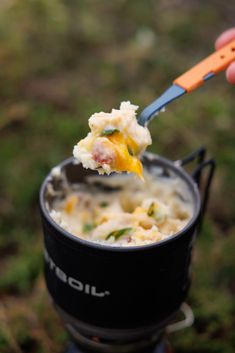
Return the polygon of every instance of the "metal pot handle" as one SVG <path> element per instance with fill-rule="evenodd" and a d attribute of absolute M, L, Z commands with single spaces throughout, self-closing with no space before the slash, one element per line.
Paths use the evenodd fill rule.
<path fill-rule="evenodd" d="M 203 190 L 200 190 L 201 194 L 201 214 L 200 218 L 199 227 L 200 228 L 203 218 L 207 205 L 209 197 L 210 188 L 214 173 L 216 165 L 215 161 L 214 159 L 210 159 L 205 161 L 206 155 L 206 151 L 205 147 L 200 147 L 200 148 L 196 150 L 181 160 L 175 162 L 175 164 L 182 167 L 187 165 L 192 162 L 196 161 L 196 166 L 192 172 L 191 171 L 191 175 L 194 180 L 198 186 L 199 190 L 203 188 L 200 188 L 202 174 L 205 169 L 208 169 L 207 175 L 205 177 L 204 181 Z"/>
<path fill-rule="evenodd" d="M 196 166 L 200 166 L 205 160 L 206 154 L 206 148 L 202 146 L 188 155 L 182 159 L 174 162 L 178 166 L 183 167 L 187 165 L 192 162 L 196 162 Z M 196 177 L 194 179 L 199 187 L 201 174 L 199 172 Z"/>
<path fill-rule="evenodd" d="M 191 308 L 188 304 L 184 302 L 181 306 L 180 309 L 184 316 L 184 319 L 180 321 L 178 321 L 168 325 L 166 328 L 166 332 L 168 333 L 172 333 L 186 328 L 192 326 L 194 322 L 194 316 L 193 312 Z"/>
<path fill-rule="evenodd" d="M 215 160 L 214 159 L 210 159 L 206 161 L 196 167 L 192 174 L 192 178 L 197 182 L 198 179 L 200 183 L 201 174 L 203 170 L 208 169 L 207 174 L 205 178 L 205 182 L 204 189 L 205 190 L 201 191 L 202 196 L 201 207 L 201 218 L 203 217 L 206 210 L 207 205 L 209 197 L 211 183 L 212 181 L 216 166 Z"/>

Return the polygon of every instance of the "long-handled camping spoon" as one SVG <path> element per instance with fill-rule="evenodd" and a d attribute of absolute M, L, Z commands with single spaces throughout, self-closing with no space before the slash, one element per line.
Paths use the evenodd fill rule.
<path fill-rule="evenodd" d="M 138 123 L 143 126 L 146 126 L 157 113 L 168 104 L 174 100 L 178 98 L 184 94 L 192 91 L 199 87 L 205 82 L 214 76 L 221 71 L 227 68 L 231 62 L 235 60 L 235 39 L 221 49 L 215 52 L 174 80 L 172 85 L 158 98 L 148 106 L 142 111 L 138 118 Z"/>

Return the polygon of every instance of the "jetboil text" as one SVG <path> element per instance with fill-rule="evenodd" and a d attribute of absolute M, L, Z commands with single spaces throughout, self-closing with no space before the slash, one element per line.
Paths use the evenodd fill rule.
<path fill-rule="evenodd" d="M 98 292 L 96 286 L 90 284 L 84 283 L 77 279 L 72 277 L 67 274 L 59 267 L 58 267 L 49 255 L 46 249 L 44 249 L 44 255 L 45 259 L 49 266 L 50 270 L 54 272 L 58 279 L 65 283 L 72 288 L 77 291 L 85 293 L 85 294 L 101 298 L 111 294 L 109 291 Z"/>

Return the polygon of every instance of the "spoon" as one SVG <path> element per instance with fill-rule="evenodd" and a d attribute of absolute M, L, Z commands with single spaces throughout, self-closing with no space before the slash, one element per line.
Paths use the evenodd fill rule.
<path fill-rule="evenodd" d="M 221 49 L 215 52 L 200 62 L 180 76 L 174 80 L 172 85 L 158 98 L 154 101 L 142 111 L 138 118 L 138 123 L 143 126 L 147 126 L 148 123 L 169 103 L 185 94 L 190 92 L 196 89 L 202 85 L 211 78 L 221 71 L 225 70 L 231 62 L 235 60 L 235 39 Z"/>

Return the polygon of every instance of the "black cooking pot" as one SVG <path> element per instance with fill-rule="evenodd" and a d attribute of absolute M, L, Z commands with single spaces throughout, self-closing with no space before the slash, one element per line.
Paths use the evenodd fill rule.
<path fill-rule="evenodd" d="M 72 235 L 62 228 L 50 217 L 48 209 L 53 198 L 48 193 L 48 184 L 53 184 L 54 189 L 60 189 L 60 181 L 49 174 L 42 185 L 40 193 L 40 203 L 45 245 L 45 277 L 49 292 L 59 312 L 67 323 L 71 331 L 77 330 L 85 335 L 99 336 L 105 339 L 141 336 L 165 326 L 172 318 L 186 297 L 190 284 L 190 268 L 192 245 L 204 212 L 215 165 L 213 160 L 204 161 L 205 157 L 205 149 L 200 149 L 183 160 L 175 162 L 166 159 L 149 153 L 144 154 L 142 160 L 144 167 L 150 171 L 157 167 L 162 170 L 162 175 L 174 174 L 186 183 L 193 199 L 194 209 L 192 218 L 184 229 L 166 240 L 144 246 L 122 247 L 115 247 L 89 242 Z M 86 176 L 94 172 L 84 169 L 71 158 L 63 162 L 59 166 L 66 176 L 69 183 L 85 182 Z M 190 176 L 181 166 L 197 159 L 198 163 L 194 171 Z M 200 197 L 199 186 L 201 174 L 205 167 L 209 171 L 204 179 L 204 196 Z"/>

